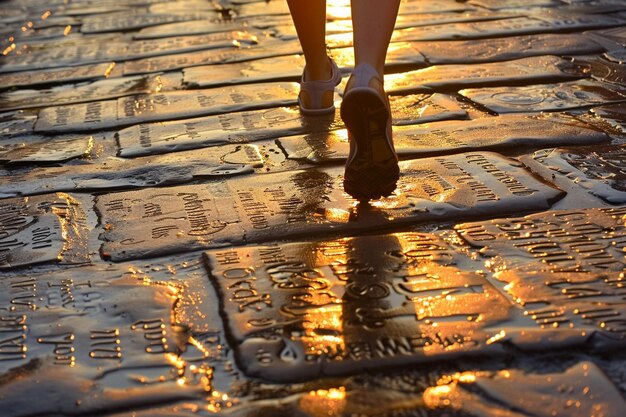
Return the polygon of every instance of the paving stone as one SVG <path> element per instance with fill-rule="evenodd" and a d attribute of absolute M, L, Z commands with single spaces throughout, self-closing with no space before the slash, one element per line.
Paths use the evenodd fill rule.
<path fill-rule="evenodd" d="M 399 155 L 406 156 L 426 155 L 452 151 L 456 152 L 472 149 L 491 149 L 519 147 L 537 147 L 547 143 L 558 144 L 574 144 L 585 145 L 591 142 L 599 143 L 609 141 L 608 135 L 577 119 L 562 114 L 536 115 L 525 114 L 523 115 L 505 115 L 489 118 L 476 119 L 468 121 L 448 121 L 423 125 L 394 127 L 394 144 Z M 280 138 L 279 142 L 290 158 L 307 160 L 314 163 L 326 163 L 332 160 L 345 160 L 349 152 L 346 130 L 326 132 Z"/>
<path fill-rule="evenodd" d="M 289 15 L 289 10 L 288 5 L 284 2 L 279 2 L 271 1 L 269 2 L 254 2 L 242 5 L 236 9 L 236 16 L 240 19 L 248 19 L 253 17 L 257 17 L 277 15 Z"/>
<path fill-rule="evenodd" d="M 89 261 L 89 254 L 86 247 L 86 239 L 87 231 L 85 213 L 79 202 L 69 195 L 61 193 L 27 198 L 2 199 L 0 203 L 0 221 L 2 226 L 0 236 L 0 270 L 42 263 L 54 263 L 59 262 L 74 263 L 84 263 Z"/>
<path fill-rule="evenodd" d="M 574 59 L 574 63 L 578 64 L 582 67 L 586 66 L 589 72 L 593 78 L 601 81 L 614 83 L 626 86 L 626 65 L 622 63 L 614 62 L 610 60 L 599 57 L 581 57 Z"/>
<path fill-rule="evenodd" d="M 580 30 L 624 25 L 624 21 L 617 17 L 601 15 L 587 16 L 580 18 L 569 16 L 565 17 L 559 16 L 553 16 L 545 17 L 539 14 L 535 17 L 518 17 L 509 19 L 495 20 L 471 23 L 459 23 L 442 25 L 435 30 L 430 27 L 420 27 L 396 30 L 392 36 L 392 42 L 471 39 L 492 38 L 556 32 L 570 30 Z M 341 34 L 328 36 L 327 41 L 331 47 L 345 46 L 350 44 L 350 37 Z"/>
<path fill-rule="evenodd" d="M 446 12 L 414 14 L 399 14 L 396 20 L 395 30 L 416 27 L 433 26 L 453 23 L 476 22 L 491 20 L 498 20 L 516 17 L 520 17 L 520 14 L 509 13 L 499 13 L 476 11 L 469 11 L 465 12 Z M 292 22 L 287 21 L 267 26 L 272 30 L 274 34 L 282 39 L 297 38 L 297 33 Z M 326 34 L 352 33 L 352 22 L 349 18 L 327 22 L 326 27 Z M 256 22 L 252 23 L 258 27 Z M 406 3 L 401 3 L 401 7 Z"/>
<path fill-rule="evenodd" d="M 259 176 L 252 187 L 247 179 L 231 179 L 222 182 L 171 188 L 166 192 L 162 190 L 147 190 L 108 194 L 97 198 L 97 209 L 106 228 L 102 237 L 105 241 L 101 250 L 105 257 L 117 261 L 189 250 L 260 241 L 282 237 L 337 231 L 366 230 L 375 227 L 412 222 L 500 213 L 512 211 L 546 209 L 561 193 L 538 182 L 512 161 L 495 154 L 475 153 L 403 162 L 397 193 L 380 201 L 376 208 L 357 208 L 341 189 L 341 168 L 305 170 Z"/>
<path fill-rule="evenodd" d="M 226 113 L 253 109 L 277 107 L 295 104 L 299 88 L 298 83 L 266 83 L 202 90 L 167 92 L 140 95 L 105 101 L 97 101 L 89 103 L 46 108 L 41 109 L 34 130 L 40 132 L 63 132 L 97 130 L 136 124 L 149 121 L 160 121 Z"/>
<path fill-rule="evenodd" d="M 244 143 L 258 140 L 275 138 L 313 131 L 321 131 L 335 127 L 334 117 L 313 119 L 301 117 L 298 108 L 275 108 L 269 109 L 239 112 L 201 118 L 157 123 L 141 124 L 118 131 L 118 139 L 120 147 L 119 155 L 125 157 L 132 157 L 211 146 L 215 146 L 231 143 Z"/>
<path fill-rule="evenodd" d="M 456 226 L 456 230 L 471 245 L 480 249 L 486 256 L 494 256 L 498 259 L 490 261 L 491 267 L 502 271 L 515 268 L 522 269 L 526 266 L 533 269 L 540 263 L 543 270 L 561 273 L 592 273 L 609 274 L 610 272 L 623 273 L 626 267 L 623 252 L 626 239 L 623 217 L 626 213 L 624 207 L 617 208 L 601 208 L 554 211 L 530 215 L 522 217 L 461 224 Z"/>
<path fill-rule="evenodd" d="M 257 59 L 297 54 L 302 52 L 299 43 L 296 41 L 287 42 L 279 41 L 273 42 L 263 42 L 260 46 L 227 50 L 214 50 L 191 52 L 184 54 L 167 55 L 158 57 L 140 59 L 125 63 L 124 68 L 124 75 L 142 74 L 146 73 L 176 70 L 196 66 L 212 64 L 220 64 L 249 61 Z"/>
<path fill-rule="evenodd" d="M 87 135 L 73 135 L 59 136 L 52 139 L 45 137 L 33 135 L 35 136 L 25 136 L 19 137 L 11 143 L 4 141 L 0 145 L 0 163 L 36 163 L 61 162 L 89 155 L 94 145 L 93 138 Z"/>
<path fill-rule="evenodd" d="M 160 76 L 150 77 L 135 76 L 129 77 L 107 79 L 79 84 L 68 84 L 47 89 L 30 90 L 24 89 L 0 93 L 0 105 L 3 109 L 10 110 L 62 105 L 102 100 L 150 92 L 159 89 Z"/>
<path fill-rule="evenodd" d="M 290 56 L 275 57 L 245 62 L 229 64 L 201 66 L 188 68 L 183 70 L 183 81 L 185 84 L 195 88 L 202 88 L 225 85 L 241 84 L 259 82 L 290 80 L 299 80 L 302 74 L 302 70 L 305 66 L 304 57 L 299 55 L 288 55 Z"/>
<path fill-rule="evenodd" d="M 35 124 L 37 119 L 37 116 L 35 112 L 26 112 L 21 110 L 12 112 L 0 113 L 0 133 L 2 134 L 2 138 L 9 138 L 11 137 L 25 135 L 33 133 Z"/>
<path fill-rule="evenodd" d="M 400 94 L 410 92 L 418 92 L 448 90 L 458 89 L 470 86 L 514 84 L 523 82 L 527 83 L 531 82 L 567 80 L 587 77 L 586 71 L 589 65 L 584 61 L 577 65 L 560 58 L 550 56 L 546 57 L 533 57 L 498 63 L 491 63 L 476 65 L 449 65 L 433 66 L 426 68 L 402 73 L 387 75 L 385 79 L 385 89 L 391 94 Z"/>
<path fill-rule="evenodd" d="M 468 3 L 474 6 L 483 7 L 492 10 L 515 9 L 522 7 L 524 8 L 533 7 L 556 7 L 561 5 L 561 2 L 557 0 L 531 0 L 527 1 L 523 0 L 506 0 L 502 1 L 488 0 L 472 0 Z"/>
<path fill-rule="evenodd" d="M 567 55 L 574 55 L 591 54 L 603 52 L 604 48 L 590 38 L 573 32 L 572 34 L 545 34 L 527 35 L 511 37 L 461 41 L 431 42 L 414 43 L 416 47 L 426 58 L 431 64 L 457 64 L 487 62 L 505 61 L 533 56 L 554 55 L 562 56 Z"/>
<path fill-rule="evenodd" d="M 0 82 L 5 88 L 12 87 L 22 87 L 53 84 L 59 84 L 104 78 L 116 67 L 114 62 L 73 67 L 20 72 L 4 74 L 0 74 Z"/>
<path fill-rule="evenodd" d="M 626 304 L 622 299 L 621 279 L 616 272 L 606 277 L 601 275 L 521 273 L 515 270 L 503 272 L 497 279 L 510 284 L 503 289 L 514 299 L 515 305 L 482 275 L 429 262 L 437 257 L 453 264 L 458 255 L 444 242 L 429 234 L 392 234 L 322 242 L 298 243 L 216 250 L 206 253 L 211 279 L 221 297 L 220 307 L 239 363 L 246 374 L 280 382 L 297 381 L 331 375 L 356 373 L 366 369 L 430 361 L 479 351 L 486 355 L 503 354 L 501 343 L 510 343 L 523 350 L 545 350 L 589 343 L 599 349 L 619 347 L 625 344 L 622 315 L 626 315 Z"/>
<path fill-rule="evenodd" d="M 452 97 L 442 94 L 436 93 L 431 95 L 423 94 L 412 94 L 400 96 L 390 96 L 390 102 L 393 118 L 393 125 L 397 126 L 402 125 L 408 125 L 438 121 L 468 118 L 468 113 L 462 109 L 456 100 Z"/>
<path fill-rule="evenodd" d="M 191 378 L 184 384 L 177 383 L 177 378 L 193 374 L 179 368 L 178 355 L 188 349 L 185 329 L 172 323 L 173 310 L 180 298 L 177 287 L 163 282 L 155 283 L 148 280 L 154 273 L 133 274 L 124 268 L 109 267 L 67 270 L 55 273 L 26 275 L 2 281 L 2 330 L 5 341 L 1 352 L 3 375 L 10 376 L 0 389 L 4 414 L 10 416 L 69 414 L 92 414 L 110 410 L 189 399 L 205 389 L 204 383 L 191 384 Z"/>
<path fill-rule="evenodd" d="M 623 15 L 617 13 L 607 14 L 589 14 L 583 15 L 575 13 L 569 13 L 557 10 L 552 10 L 548 13 L 539 12 L 534 15 L 539 19 L 549 23 L 551 28 L 555 30 L 583 30 L 596 28 L 600 29 L 604 29 L 616 26 L 623 26 L 626 22 Z"/>
<path fill-rule="evenodd" d="M 56 26 L 38 29 L 33 27 L 26 29 L 28 26 L 23 26 L 26 30 L 22 30 L 18 32 L 12 30 L 2 31 L 2 37 L 6 39 L 12 37 L 13 41 L 22 42 L 48 40 L 59 39 L 71 33 L 73 27 L 69 27 Z"/>
<path fill-rule="evenodd" d="M 603 30 L 599 30 L 591 32 L 588 34 L 607 39 L 622 46 L 626 46 L 626 29 L 622 27 L 618 27 L 610 29 Z"/>
<path fill-rule="evenodd" d="M 0 193 L 6 197 L 10 195 L 21 196 L 61 191 L 112 190 L 122 188 L 135 188 L 154 187 L 186 183 L 198 179 L 211 179 L 219 181 L 229 177 L 245 174 L 279 172 L 300 168 L 301 163 L 287 158 L 274 141 L 261 141 L 251 145 L 227 145 L 197 150 L 172 153 L 161 155 L 138 158 L 131 160 L 112 157 L 96 159 L 85 164 L 66 165 L 59 167 L 25 167 L 21 169 L 0 170 L 0 178 L 12 180 L 0 185 Z"/>
<path fill-rule="evenodd" d="M 159 56 L 177 53 L 184 53 L 207 49 L 234 48 L 236 42 L 251 44 L 257 43 L 258 39 L 253 33 L 235 31 L 198 36 L 171 38 L 155 40 L 137 41 L 82 42 L 78 45 L 63 47 L 48 48 L 17 56 L 13 56 L 11 60 L 0 67 L 0 72 L 11 72 L 28 70 L 34 66 L 38 68 L 54 68 L 97 63 L 122 60 L 129 60 Z"/>
<path fill-rule="evenodd" d="M 240 21 L 228 21 L 206 20 L 196 20 L 166 24 L 144 28 L 133 34 L 133 38 L 139 40 L 164 38 L 167 37 L 197 35 L 230 31 L 235 30 L 245 30 L 246 24 Z"/>
<path fill-rule="evenodd" d="M 394 43 L 390 44 L 387 54 L 387 58 L 385 64 L 385 70 L 395 67 L 399 67 L 403 68 L 410 67 L 410 69 L 419 68 L 427 66 L 426 61 L 414 44 L 405 42 L 403 43 Z M 352 68 L 354 64 L 354 52 L 352 47 L 345 47 L 330 50 L 330 54 L 340 68 Z"/>
<path fill-rule="evenodd" d="M 606 121 L 614 127 L 622 132 L 626 133 L 626 109 L 623 105 L 617 104 L 619 105 L 610 105 L 597 107 L 592 109 L 592 112 Z"/>
<path fill-rule="evenodd" d="M 535 172 L 569 193 L 579 191 L 591 194 L 610 204 L 626 204 L 626 146 L 609 145 L 601 147 L 581 147 L 539 150 L 532 155 L 526 155 L 520 159 Z"/>
<path fill-rule="evenodd" d="M 348 374 L 360 369 L 423 362 L 429 357 L 443 356 L 452 357 L 471 352 L 483 344 L 487 338 L 483 329 L 509 317 L 509 302 L 480 275 L 469 272 L 463 273 L 454 268 L 419 262 L 432 253 L 443 255 L 450 252 L 446 245 L 427 235 L 400 234 L 314 243 L 300 243 L 213 251 L 206 254 L 212 280 L 220 295 L 225 322 L 240 365 L 248 375 L 281 382 L 305 380 L 326 375 Z M 485 349 L 493 354 L 500 350 L 499 344 L 492 344 Z"/>
<path fill-rule="evenodd" d="M 431 13 L 458 12 L 469 11 L 473 9 L 464 4 L 455 1 L 445 0 L 434 4 L 429 2 L 415 1 L 410 1 L 402 2 L 400 7 L 399 14 L 404 15 Z"/>
<path fill-rule="evenodd" d="M 500 372 L 462 373 L 450 377 L 447 383 L 442 377 L 442 384 L 428 388 L 423 396 L 426 406 L 431 409 L 451 411 L 475 416 L 504 415 L 549 417 L 554 416 L 585 416 L 599 414 L 614 417 L 619 416 L 626 405 L 621 394 L 601 370 L 592 362 L 583 361 L 575 364 L 564 372 L 556 373 L 529 372 L 504 370 Z"/>
<path fill-rule="evenodd" d="M 216 17 L 215 13 L 203 11 L 198 12 L 190 11 L 185 14 L 150 14 L 149 12 L 141 10 L 137 10 L 132 13 L 126 11 L 84 18 L 80 31 L 87 34 L 120 31 L 124 31 L 177 22 L 211 18 Z"/>
<path fill-rule="evenodd" d="M 563 83 L 516 87 L 502 87 L 460 90 L 460 94 L 492 111 L 500 114 L 504 113 L 538 111 L 554 111 L 606 104 L 626 101 L 626 88 L 590 80 L 582 80 Z"/>

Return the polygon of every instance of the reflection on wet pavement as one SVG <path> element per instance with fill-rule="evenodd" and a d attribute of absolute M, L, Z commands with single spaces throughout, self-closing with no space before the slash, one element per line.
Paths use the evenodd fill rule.
<path fill-rule="evenodd" d="M 355 202 L 342 189 L 343 165 L 349 153 L 348 134 L 339 116 L 303 117 L 296 102 L 304 58 L 284 0 L 49 0 L 5 0 L 0 7 L 0 415 L 9 417 L 60 416 L 157 417 L 226 415 L 235 417 L 562 416 L 622 416 L 626 405 L 626 273 L 626 3 L 615 0 L 403 0 L 385 66 L 401 175 L 393 195 L 366 203 Z M 337 108 L 354 61 L 349 0 L 328 0 L 326 44 L 345 76 L 334 97 Z"/>

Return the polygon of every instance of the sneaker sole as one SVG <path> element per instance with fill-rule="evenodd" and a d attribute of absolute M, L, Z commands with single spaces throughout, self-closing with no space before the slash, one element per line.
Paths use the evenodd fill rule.
<path fill-rule="evenodd" d="M 397 155 L 387 139 L 387 125 L 390 121 L 391 116 L 386 104 L 377 93 L 368 88 L 355 88 L 345 95 L 341 108 L 341 116 L 352 137 L 355 141 L 356 151 L 346 163 L 344 182 L 344 190 L 353 197 L 361 201 L 378 198 L 390 195 L 395 190 L 399 175 Z"/>

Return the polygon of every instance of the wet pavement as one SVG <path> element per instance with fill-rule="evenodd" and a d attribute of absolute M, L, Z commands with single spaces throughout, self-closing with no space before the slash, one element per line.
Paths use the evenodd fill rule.
<path fill-rule="evenodd" d="M 626 0 L 404 0 L 385 69 L 402 175 L 394 195 L 364 205 L 342 191 L 343 164 L 348 154 L 347 132 L 338 116 L 301 118 L 295 103 L 303 60 L 284 0 L 47 0 L 0 1 L 0 336 L 0 415 L 5 416 L 233 416 L 238 417 L 623 416 L 626 405 L 626 66 Z M 348 0 L 329 0 L 327 44 L 346 77 L 353 63 Z"/>

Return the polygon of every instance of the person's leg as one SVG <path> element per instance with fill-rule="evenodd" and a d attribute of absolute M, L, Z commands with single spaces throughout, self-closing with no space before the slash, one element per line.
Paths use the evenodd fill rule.
<path fill-rule="evenodd" d="M 400 2 L 400 0 L 351 0 L 355 57 L 355 66 L 364 63 L 369 64 L 377 70 L 381 76 L 383 75 L 385 59 L 389 43 L 394 29 Z"/>
<path fill-rule="evenodd" d="M 302 111 L 313 114 L 317 111 L 322 113 L 334 111 L 333 103 L 334 97 L 334 86 L 339 83 L 341 76 L 338 69 L 333 67 L 327 55 L 325 40 L 326 8 L 326 0 L 288 0 L 288 4 L 297 33 L 305 56 L 306 66 L 303 76 L 301 92 L 299 97 Z"/>
<path fill-rule="evenodd" d="M 344 189 L 347 193 L 360 200 L 373 199 L 391 194 L 395 188 L 399 175 L 398 161 L 392 138 L 392 118 L 388 99 L 384 90 L 383 75 L 387 50 L 394 28 L 400 0 L 352 0 L 351 4 L 354 36 L 355 67 L 345 89 L 341 109 L 341 116 L 348 130 L 350 149 L 344 176 Z"/>
<path fill-rule="evenodd" d="M 304 54 L 307 66 L 306 71 L 306 78 L 312 80 L 327 80 L 330 76 L 330 66 L 327 57 L 325 41 L 326 5 L 326 0 L 289 0 L 287 1 L 291 14 Z"/>

